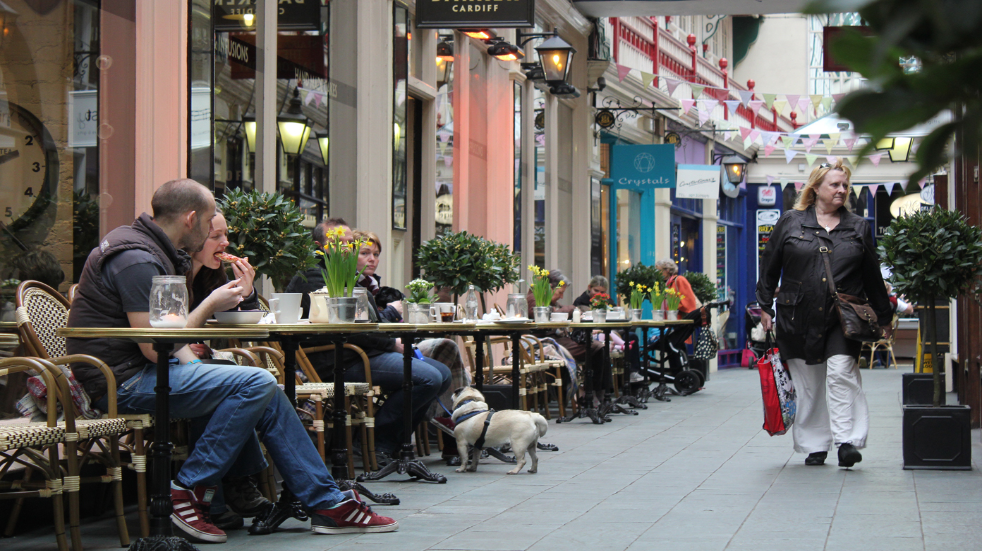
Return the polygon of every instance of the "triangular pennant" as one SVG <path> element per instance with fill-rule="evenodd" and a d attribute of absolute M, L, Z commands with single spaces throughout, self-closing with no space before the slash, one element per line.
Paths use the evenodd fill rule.
<path fill-rule="evenodd" d="M 755 92 L 751 91 L 738 90 L 738 93 L 741 99 L 741 103 L 746 107 L 748 106 L 748 102 L 753 98 Z"/>
<path fill-rule="evenodd" d="M 863 185 L 853 185 L 851 186 L 853 194 L 858 198 L 862 190 Z"/>
<path fill-rule="evenodd" d="M 710 111 L 700 106 L 698 113 L 698 118 L 700 126 L 706 123 L 710 117 Z"/>
<path fill-rule="evenodd" d="M 795 156 L 796 156 L 798 152 L 794 150 L 789 149 L 785 149 L 784 153 L 786 158 L 786 163 L 790 164 L 790 163 Z"/>
<path fill-rule="evenodd" d="M 683 115 L 687 114 L 690 109 L 695 105 L 695 100 L 689 99 L 682 99 L 680 101 Z"/>
<path fill-rule="evenodd" d="M 828 154 L 831 154 L 833 148 L 836 144 L 838 142 L 831 139 L 823 139 L 822 141 Z"/>
<path fill-rule="evenodd" d="M 444 164 L 448 167 L 452 167 L 453 163 L 453 156 L 445 156 L 443 160 L 444 160 Z"/>
<path fill-rule="evenodd" d="M 814 154 L 810 154 L 806 153 L 805 156 L 806 161 L 809 167 L 813 165 L 817 159 L 818 155 Z"/>
<path fill-rule="evenodd" d="M 794 143 L 795 142 L 795 138 L 791 136 L 783 136 L 782 135 L 781 140 L 785 148 L 787 148 L 791 147 Z"/>
<path fill-rule="evenodd" d="M 749 106 L 752 112 L 757 115 L 761 107 L 763 106 L 764 102 L 760 100 L 753 100 L 749 102 Z"/>
<path fill-rule="evenodd" d="M 781 115 L 787 103 L 785 100 L 775 100 L 773 103 L 773 108 L 779 116 Z"/>
<path fill-rule="evenodd" d="M 802 114 L 807 113 L 808 107 L 810 103 L 808 97 L 801 97 L 798 101 L 798 107 Z"/>
<path fill-rule="evenodd" d="M 680 82 L 679 80 L 669 78 L 665 78 L 665 80 L 669 95 L 672 95 L 678 86 L 679 86 Z"/>
<path fill-rule="evenodd" d="M 844 158 L 853 168 L 854 169 L 859 166 L 860 161 L 859 157 L 854 156 L 850 157 L 851 156 L 845 156 Z"/>
<path fill-rule="evenodd" d="M 304 89 L 300 89 L 300 95 L 302 99 L 303 104 L 308 106 L 310 102 L 313 98 L 311 96 L 309 91 Z"/>
<path fill-rule="evenodd" d="M 827 162 L 831 165 L 835 165 L 838 161 L 838 157 L 836 156 L 831 155 L 826 157 Z"/>
<path fill-rule="evenodd" d="M 616 64 L 616 67 L 618 75 L 619 82 L 623 82 L 624 78 L 628 75 L 632 68 L 618 64 Z"/>
<path fill-rule="evenodd" d="M 832 140 L 833 144 L 838 144 L 838 143 L 840 139 L 841 133 L 837 132 L 838 133 L 829 133 L 829 139 Z"/>
<path fill-rule="evenodd" d="M 767 157 L 774 151 L 775 147 L 774 145 L 766 145 L 764 148 L 764 154 L 765 158 Z"/>
<path fill-rule="evenodd" d="M 888 196 L 892 195 L 896 182 L 889 182 L 883 184 L 885 190 Z"/>
<path fill-rule="evenodd" d="M 818 138 L 817 137 L 813 137 L 810 135 L 806 138 L 802 139 L 805 151 L 810 153 L 811 150 L 817 142 Z"/>
<path fill-rule="evenodd" d="M 827 96 L 826 96 L 824 97 L 823 97 L 820 103 L 822 107 L 826 112 L 831 111 L 832 102 L 832 98 Z"/>
<path fill-rule="evenodd" d="M 719 103 L 719 101 L 715 99 L 699 99 L 698 103 L 700 107 L 700 110 L 704 110 L 708 113 L 711 113 Z"/>
<path fill-rule="evenodd" d="M 702 93 L 705 87 L 704 85 L 690 84 L 690 87 L 692 91 L 693 99 L 698 99 Z"/>
<path fill-rule="evenodd" d="M 735 113 L 738 107 L 742 103 L 738 100 L 723 100 L 729 110 L 730 113 Z"/>
<path fill-rule="evenodd" d="M 789 182 L 786 178 L 781 178 L 779 182 L 782 192 L 783 192 Z"/>
<path fill-rule="evenodd" d="M 850 137 L 846 138 L 843 138 L 843 142 L 846 146 L 850 152 L 852 152 L 858 138 L 856 137 Z"/>
<path fill-rule="evenodd" d="M 750 132 L 749 137 L 750 140 L 756 140 L 760 135 L 761 134 L 759 130 L 754 129 Z"/>
<path fill-rule="evenodd" d="M 766 175 L 765 177 L 768 185 L 771 185 L 773 182 L 775 178 L 775 177 L 770 175 Z"/>
<path fill-rule="evenodd" d="M 762 94 L 765 104 L 768 109 L 771 109 L 775 101 L 777 94 L 766 93 Z"/>
<path fill-rule="evenodd" d="M 746 140 L 751 132 L 752 130 L 751 128 L 747 127 L 741 127 L 739 130 L 741 137 L 741 139 Z"/>
<path fill-rule="evenodd" d="M 834 101 L 838 103 L 846 94 L 842 93 L 838 94 L 833 94 L 832 97 L 834 100 Z"/>
<path fill-rule="evenodd" d="M 441 142 L 448 142 L 451 136 L 451 133 L 449 132 L 443 131 L 445 132 L 439 132 L 437 135 Z"/>
<path fill-rule="evenodd" d="M 821 102 L 823 98 L 823 94 L 813 94 L 809 96 L 812 104 L 815 109 L 817 109 Z"/>
<path fill-rule="evenodd" d="M 641 71 L 642 82 L 643 84 L 643 88 L 647 88 L 651 83 L 655 77 L 655 74 L 648 73 Z"/>
<path fill-rule="evenodd" d="M 869 155 L 868 158 L 874 165 L 878 167 L 878 166 L 883 154 L 881 153 L 876 153 L 878 154 Z"/>
<path fill-rule="evenodd" d="M 744 140 L 743 145 L 743 149 L 746 150 L 750 148 L 753 143 L 752 139 L 748 137 L 748 138 Z"/>
<path fill-rule="evenodd" d="M 322 105 L 327 105 L 327 102 L 326 95 L 322 93 L 318 92 L 317 94 L 316 92 L 315 102 L 318 108 Z"/>
<path fill-rule="evenodd" d="M 795 182 L 794 185 L 796 192 L 800 192 L 805 183 L 801 182 Z"/>
<path fill-rule="evenodd" d="M 800 95 L 785 94 L 786 99 L 788 103 L 791 107 L 792 111 L 796 108 Z"/>
<path fill-rule="evenodd" d="M 880 185 L 881 184 L 871 184 L 869 185 L 870 193 L 871 193 L 875 196 L 877 192 Z"/>
<path fill-rule="evenodd" d="M 439 151 L 441 156 L 446 154 L 447 145 L 446 143 L 442 141 L 438 141 L 437 143 Z"/>
<path fill-rule="evenodd" d="M 926 183 L 926 179 L 922 179 L 918 182 L 918 186 L 923 190 L 924 187 Z"/>

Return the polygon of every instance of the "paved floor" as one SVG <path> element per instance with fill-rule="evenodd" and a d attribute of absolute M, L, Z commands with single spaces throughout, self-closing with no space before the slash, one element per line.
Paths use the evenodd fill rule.
<path fill-rule="evenodd" d="M 900 370 L 863 371 L 871 412 L 871 433 L 863 462 L 849 472 L 833 465 L 805 468 L 802 455 L 792 453 L 790 436 L 770 437 L 760 430 L 762 419 L 757 372 L 731 369 L 714 375 L 704 391 L 666 403 L 653 402 L 637 416 L 618 416 L 610 425 L 596 426 L 581 421 L 560 425 L 551 422 L 545 441 L 559 445 L 560 453 L 540 453 L 539 474 L 504 475 L 509 467 L 491 460 L 482 464 L 477 474 L 456 474 L 435 459 L 429 464 L 449 477 L 447 485 L 400 482 L 373 483 L 381 490 L 399 494 L 401 506 L 375 508 L 400 520 L 398 533 L 351 536 L 315 536 L 298 522 L 287 523 L 280 534 L 252 538 L 243 531 L 232 532 L 226 548 L 257 549 L 346 549 L 451 550 L 729 550 L 934 550 L 982 548 L 982 471 L 977 467 L 982 446 L 975 445 L 976 470 L 968 472 L 903 471 L 901 465 Z M 87 549 L 118 548 L 111 522 L 86 522 L 83 536 Z M 54 549 L 50 533 L 37 532 L 2 541 L 4 551 Z"/>

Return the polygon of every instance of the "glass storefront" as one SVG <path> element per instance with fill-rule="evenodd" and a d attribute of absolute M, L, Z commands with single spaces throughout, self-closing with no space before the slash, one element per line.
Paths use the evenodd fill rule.
<path fill-rule="evenodd" d="M 437 58 L 437 79 L 436 112 L 437 121 L 436 144 L 436 176 L 434 187 L 436 205 L 435 216 L 435 235 L 440 236 L 452 230 L 453 218 L 454 142 L 454 110 L 453 106 L 454 62 Z M 442 31 L 437 33 L 437 37 L 442 41 L 452 45 L 455 37 L 451 31 Z"/>

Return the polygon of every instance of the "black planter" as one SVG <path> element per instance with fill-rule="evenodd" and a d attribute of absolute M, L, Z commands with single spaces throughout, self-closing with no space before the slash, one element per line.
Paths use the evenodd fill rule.
<path fill-rule="evenodd" d="M 904 373 L 902 376 L 902 405 L 933 405 L 934 381 L 932 373 Z M 946 405 L 945 380 L 945 374 L 941 372 L 941 382 L 942 392 L 940 405 Z"/>
<path fill-rule="evenodd" d="M 904 405 L 903 410 L 903 469 L 908 470 L 926 469 L 935 470 L 971 470 L 971 411 L 969 406 L 943 406 L 937 407 L 917 405 Z"/>

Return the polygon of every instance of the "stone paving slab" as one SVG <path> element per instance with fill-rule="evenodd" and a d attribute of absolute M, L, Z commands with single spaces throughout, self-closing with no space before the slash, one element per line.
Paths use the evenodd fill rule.
<path fill-rule="evenodd" d="M 982 547 L 982 471 L 978 468 L 982 447 L 978 430 L 973 433 L 975 470 L 967 472 L 905 471 L 901 470 L 900 369 L 862 372 L 871 410 L 871 431 L 863 462 L 848 471 L 835 466 L 834 452 L 825 467 L 804 467 L 802 455 L 793 453 L 790 435 L 769 438 L 760 428 L 762 417 L 757 372 L 740 369 L 716 373 L 704 391 L 666 403 L 653 402 L 637 416 L 615 416 L 610 424 L 596 426 L 582 420 L 560 425 L 551 422 L 545 440 L 561 447 L 558 453 L 540 452 L 539 473 L 507 476 L 510 467 L 490 459 L 482 462 L 478 473 L 458 474 L 433 457 L 424 459 L 431 468 L 449 477 L 445 486 L 394 479 L 371 484 L 380 491 L 397 493 L 403 504 L 375 509 L 400 521 L 400 530 L 394 534 L 316 536 L 304 524 L 289 520 L 276 535 L 252 538 L 243 531 L 231 532 L 226 549 L 356 549 L 525 551 L 630 550 L 672 549 L 689 551 L 928 550 L 975 549 Z M 83 539 L 87 549 L 119 549 L 111 518 L 83 521 Z M 49 530 L 20 535 L 2 542 L 3 551 L 56 549 Z M 128 515 L 131 531 L 136 527 L 135 510 Z"/>

